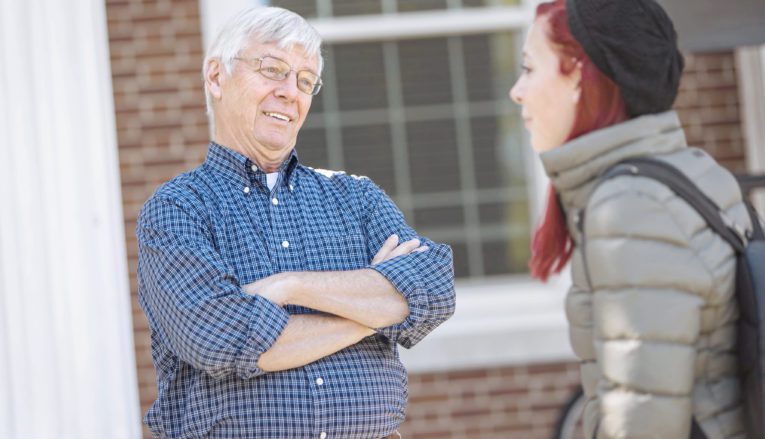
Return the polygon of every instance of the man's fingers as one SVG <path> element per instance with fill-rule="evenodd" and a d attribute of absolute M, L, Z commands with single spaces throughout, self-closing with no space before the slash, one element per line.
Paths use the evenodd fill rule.
<path fill-rule="evenodd" d="M 399 256 L 408 254 L 420 246 L 420 241 L 417 239 L 412 239 L 401 244 L 388 254 L 385 260 L 391 259 Z"/>
<path fill-rule="evenodd" d="M 373 265 L 382 262 L 387 259 L 386 256 L 394 249 L 398 246 L 399 239 L 397 235 L 393 234 L 387 238 L 380 249 L 374 257 L 373 256 L 372 263 Z"/>

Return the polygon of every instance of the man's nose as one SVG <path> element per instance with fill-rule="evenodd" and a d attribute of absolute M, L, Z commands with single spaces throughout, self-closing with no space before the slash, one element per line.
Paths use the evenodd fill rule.
<path fill-rule="evenodd" d="M 276 95 L 279 97 L 283 97 L 291 100 L 296 98 L 300 92 L 297 86 L 297 73 L 291 71 L 284 80 L 280 81 L 275 91 Z"/>

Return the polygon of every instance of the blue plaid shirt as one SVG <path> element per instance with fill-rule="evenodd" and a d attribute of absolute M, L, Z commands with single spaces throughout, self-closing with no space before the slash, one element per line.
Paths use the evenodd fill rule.
<path fill-rule="evenodd" d="M 143 207 L 137 223 L 139 300 L 150 322 L 153 360 L 157 371 L 158 397 L 144 419 L 156 438 L 259 438 L 292 439 L 305 438 L 374 439 L 393 433 L 404 419 L 407 394 L 407 377 L 395 344 L 412 347 L 453 313 L 455 305 L 451 249 L 420 237 L 430 249 L 370 266 L 370 260 L 390 234 L 398 234 L 402 241 L 418 236 L 386 194 L 368 179 L 337 172 L 318 171 L 300 164 L 294 151 L 280 169 L 276 186 L 269 191 L 265 175 L 245 156 L 211 142 L 205 164 L 162 185 Z M 407 298 L 411 315 L 402 323 L 382 329 L 354 345 L 306 366 L 284 371 L 267 373 L 257 367 L 259 355 L 270 348 L 285 327 L 290 315 L 317 311 L 297 306 L 280 307 L 264 298 L 245 294 L 241 286 L 283 271 L 353 270 L 367 267 L 378 270 Z"/>

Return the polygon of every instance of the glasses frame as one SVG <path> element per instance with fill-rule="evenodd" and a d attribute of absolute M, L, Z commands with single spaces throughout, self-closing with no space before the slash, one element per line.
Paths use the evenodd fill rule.
<path fill-rule="evenodd" d="M 309 70 L 303 70 L 297 71 L 291 68 L 291 66 L 284 60 L 271 56 L 264 56 L 262 57 L 247 58 L 241 57 L 234 57 L 233 60 L 248 62 L 253 61 L 258 62 L 258 66 L 254 70 L 266 78 L 277 81 L 283 81 L 287 79 L 293 71 L 296 73 L 296 86 L 301 92 L 315 97 L 321 90 L 323 83 L 321 77 L 314 72 Z M 286 65 L 289 69 L 283 78 L 269 76 L 262 72 L 262 64 L 263 60 L 269 58 L 280 62 Z M 299 77 L 302 72 L 306 72 L 317 77 L 317 81 L 312 92 L 311 93 L 307 92 L 300 87 Z"/>

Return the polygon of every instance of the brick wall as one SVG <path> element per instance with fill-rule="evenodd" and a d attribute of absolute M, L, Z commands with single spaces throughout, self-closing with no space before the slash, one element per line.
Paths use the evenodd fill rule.
<path fill-rule="evenodd" d="M 208 136 L 200 71 L 203 54 L 198 0 L 106 0 L 118 137 L 126 236 L 129 263 L 141 412 L 145 413 L 156 394 L 147 323 L 137 303 L 136 288 L 136 245 L 134 233 L 136 217 L 141 206 L 159 184 L 200 163 L 204 158 Z M 550 436 L 558 411 L 577 381 L 576 367 L 568 364 L 551 364 L 443 373 L 413 375 L 410 379 L 410 405 L 408 419 L 401 430 L 408 438 L 546 438 Z M 688 57 L 677 108 L 688 131 L 689 143 L 705 147 L 732 169 L 744 170 L 744 150 L 739 116 L 736 78 L 732 52 Z"/>
<path fill-rule="evenodd" d="M 739 112 L 739 99 L 734 54 L 730 51 L 718 53 L 700 54 L 686 57 L 686 67 L 681 83 L 680 91 L 675 106 L 686 131 L 687 139 L 690 145 L 704 148 L 724 165 L 734 172 L 746 172 L 745 147 Z"/>
<path fill-rule="evenodd" d="M 503 439 L 512 438 L 535 439 L 549 439 L 562 407 L 579 385 L 578 365 L 561 363 L 557 364 L 531 365 L 478 370 L 414 375 L 410 377 L 410 394 L 407 420 L 400 430 L 405 439 L 454 439 L 459 438 L 482 439 Z"/>
<path fill-rule="evenodd" d="M 203 91 L 200 72 L 203 53 L 198 0 L 166 0 L 155 1 L 106 0 L 110 46 L 125 221 L 125 228 L 130 275 L 136 357 L 142 416 L 156 396 L 155 377 L 150 353 L 148 323 L 138 305 L 136 282 L 136 257 L 135 222 L 141 206 L 159 184 L 177 174 L 198 164 L 203 160 L 208 140 Z"/>

